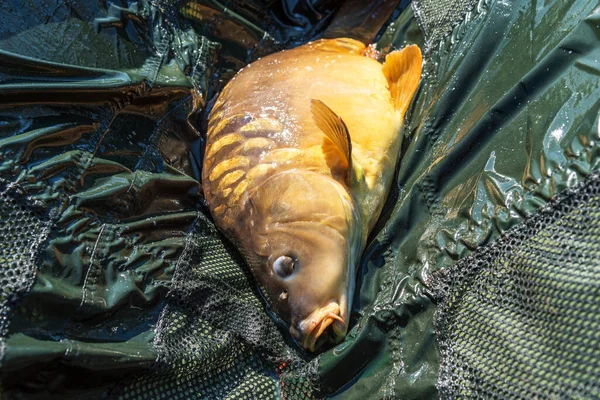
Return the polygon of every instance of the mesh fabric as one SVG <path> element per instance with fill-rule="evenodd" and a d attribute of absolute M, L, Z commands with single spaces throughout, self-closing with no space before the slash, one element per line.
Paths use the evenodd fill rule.
<path fill-rule="evenodd" d="M 29 290 L 33 283 L 36 270 L 37 255 L 39 244 L 45 240 L 48 234 L 48 221 L 39 204 L 34 204 L 26 198 L 25 194 L 18 185 L 8 183 L 4 179 L 0 179 L 0 236 L 3 240 L 0 240 L 0 337 L 6 336 L 9 326 L 9 318 L 15 305 Z M 0 340 L 0 361 L 4 352 L 4 342 Z"/>
<path fill-rule="evenodd" d="M 179 260 L 165 308 L 159 321 L 155 343 L 158 355 L 156 366 L 152 372 L 136 378 L 126 383 L 112 394 L 111 398 L 145 398 L 146 393 L 153 393 L 153 398 L 162 399 L 172 398 L 172 394 L 176 392 L 183 398 L 248 399 L 302 399 L 313 398 L 316 392 L 312 376 L 315 364 L 303 361 L 284 341 L 274 322 L 266 313 L 249 275 L 238 255 L 228 242 L 222 239 L 211 222 L 202 216 L 198 219 L 187 243 L 185 252 Z"/>
<path fill-rule="evenodd" d="M 479 0 L 414 0 L 412 4 L 414 12 L 424 35 L 426 42 L 426 49 L 430 49 L 432 45 L 438 42 L 452 31 L 453 28 L 462 20 L 466 13 L 476 5 Z"/>
<path fill-rule="evenodd" d="M 600 316 L 597 311 L 600 295 L 600 180 L 597 173 L 575 190 L 563 194 L 539 213 L 495 242 L 461 261 L 444 273 L 436 286 L 438 293 L 444 298 L 437 312 L 436 321 L 442 359 L 438 384 L 444 398 L 522 399 L 541 398 L 598 398 L 600 393 Z"/>

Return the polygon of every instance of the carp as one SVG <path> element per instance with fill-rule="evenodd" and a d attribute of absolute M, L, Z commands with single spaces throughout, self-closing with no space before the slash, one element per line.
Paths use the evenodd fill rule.
<path fill-rule="evenodd" d="M 391 184 L 401 148 L 404 115 L 419 85 L 421 74 L 422 57 L 419 48 L 413 45 L 387 55 L 382 66 L 363 43 L 352 39 L 341 38 L 320 40 L 264 57 L 241 69 L 223 89 L 209 115 L 207 137 L 202 174 L 203 190 L 216 225 L 243 255 L 261 291 L 278 316 L 289 325 L 290 333 L 302 347 L 314 352 L 325 342 L 339 343 L 347 334 L 349 313 L 355 288 L 356 270 L 368 236 L 380 214 Z"/>

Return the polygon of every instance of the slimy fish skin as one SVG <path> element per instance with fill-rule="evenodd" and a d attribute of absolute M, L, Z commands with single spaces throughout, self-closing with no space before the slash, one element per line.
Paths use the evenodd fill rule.
<path fill-rule="evenodd" d="M 202 176 L 203 190 L 216 225 L 233 243 L 245 258 L 261 290 L 276 313 L 289 324 L 291 334 L 303 348 L 314 351 L 326 342 L 338 343 L 346 334 L 350 307 L 355 287 L 356 268 L 370 232 L 378 218 L 391 185 L 394 171 L 400 153 L 404 115 L 420 82 L 422 58 L 419 48 L 413 45 L 387 55 L 384 65 L 373 59 L 363 43 L 350 39 L 325 39 L 264 57 L 241 70 L 226 86 L 218 98 L 210 114 Z"/>

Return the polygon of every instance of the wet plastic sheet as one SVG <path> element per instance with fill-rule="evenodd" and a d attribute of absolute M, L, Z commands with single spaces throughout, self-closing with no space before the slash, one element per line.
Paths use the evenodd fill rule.
<path fill-rule="evenodd" d="M 439 293 L 440 274 L 536 215 L 548 202 L 598 169 L 598 3 L 585 0 L 539 4 L 523 1 L 436 2 L 416 1 L 389 26 L 377 46 L 384 51 L 413 41 L 427 49 L 424 82 L 411 110 L 396 184 L 363 258 L 350 330 L 345 342 L 317 357 L 300 351 L 269 312 L 235 250 L 215 231 L 202 201 L 198 179 L 201 162 L 203 118 L 208 101 L 230 76 L 252 58 L 312 37 L 325 27 L 336 2 L 114 2 L 22 2 L 14 0 L 0 4 L 3 19 L 0 28 L 0 163 L 2 287 L 0 333 L 2 340 L 2 389 L 6 398 L 264 398 L 437 398 L 440 357 L 434 326 L 434 313 L 447 292 Z M 447 21 L 437 31 L 434 21 Z M 431 13 L 447 6 L 447 13 Z"/>
<path fill-rule="evenodd" d="M 3 396 L 9 398 L 97 398 L 117 395 L 146 371 L 175 370 L 188 352 L 194 358 L 194 351 L 181 342 L 171 358 L 155 328 L 166 325 L 173 314 L 164 308 L 177 270 L 198 239 L 205 250 L 209 242 L 201 235 L 218 238 L 213 227 L 196 234 L 198 225 L 205 221 L 198 170 L 201 163 L 203 113 L 207 100 L 234 72 L 262 51 L 273 52 L 286 41 L 311 35 L 312 25 L 295 29 L 293 35 L 284 36 L 285 30 L 277 27 L 295 28 L 294 20 L 281 22 L 268 34 L 264 29 L 282 15 L 297 12 L 294 6 L 268 14 L 266 4 L 249 2 L 222 5 L 218 2 L 45 2 L 9 1 L 0 5 L 3 18 L 0 27 L 0 87 L 1 95 L 0 156 L 2 293 L 0 311 L 3 316 L 0 326 Z M 242 275 L 242 286 L 251 293 L 263 319 L 270 321 L 238 262 L 226 266 Z M 330 3 L 306 11 L 314 19 L 324 19 L 336 7 Z M 133 392 L 146 399 L 149 392 L 135 387 Z M 239 354 L 251 363 L 256 360 L 242 350 Z M 203 377 L 188 367 L 189 375 L 197 380 Z M 231 388 L 227 375 L 221 379 L 227 391 Z"/>
<path fill-rule="evenodd" d="M 407 321 L 401 333 L 409 340 L 398 353 L 396 364 L 400 372 L 395 378 L 396 388 L 391 397 L 418 396 L 411 384 L 426 381 L 426 373 L 438 365 L 425 362 L 426 355 L 437 356 L 426 335 L 430 326 L 432 277 L 479 248 L 493 242 L 531 217 L 535 217 L 547 202 L 568 188 L 578 186 L 598 165 L 598 46 L 597 1 L 555 2 L 542 5 L 525 2 L 480 1 L 445 41 L 429 42 L 425 82 L 412 114 L 413 127 L 408 136 L 409 144 L 398 175 L 399 193 L 390 218 L 370 249 L 378 262 L 364 278 L 365 283 L 379 277 L 387 285 L 377 296 L 386 300 L 389 309 L 380 312 L 374 305 L 375 314 L 405 312 Z M 531 357 L 539 356 L 550 349 L 542 346 Z M 376 298 L 368 297 L 365 304 L 382 304 Z M 516 378 L 534 384 L 525 373 Z M 447 360 L 446 375 L 452 371 L 452 360 Z M 464 394 L 460 385 L 454 395 Z M 506 375 L 517 374 L 514 370 L 505 370 Z M 389 264 L 394 266 L 388 273 L 384 272 Z M 485 380 L 485 373 L 473 378 Z M 486 348 L 487 353 L 501 348 Z"/>
<path fill-rule="evenodd" d="M 146 3 L 62 2 L 27 2 L 11 1 L 0 4 L 2 19 L 0 38 L 1 139 L 3 292 L 0 304 L 4 317 L 2 327 L 2 386 L 8 397 L 99 397 L 126 376 L 148 368 L 155 363 L 154 329 L 191 224 L 198 217 L 199 187 L 194 175 L 195 164 L 189 153 L 200 136 L 190 115 L 202 107 L 208 91 L 205 66 L 210 66 L 214 44 L 185 27 L 176 27 L 168 21 L 178 9 Z"/>
<path fill-rule="evenodd" d="M 189 78 L 176 67 L 176 63 L 165 64 L 153 46 L 164 40 L 149 26 L 136 27 L 125 18 L 108 31 L 95 31 L 94 17 L 103 14 L 100 5 L 74 6 L 58 2 L 36 3 L 4 2 L 0 59 L 1 91 L 3 204 L 19 203 L 17 214 L 32 215 L 36 220 L 6 221 L 2 226 L 5 258 L 4 273 L 20 281 L 18 285 L 3 281 L 2 311 L 4 316 L 3 387 L 8 396 L 45 397 L 55 392 L 75 396 L 100 396 L 115 379 L 151 366 L 156 357 L 152 344 L 153 329 L 171 280 L 175 263 L 183 248 L 188 227 L 197 216 L 198 186 L 185 151 L 198 137 L 197 132 L 184 122 L 195 106 Z M 160 26 L 149 7 L 133 9 L 130 16 L 144 17 Z M 27 271 L 13 270 L 16 262 Z M 14 212 L 3 210 L 3 220 Z M 25 238 L 25 243 L 14 239 L 14 234 Z M 198 56 L 207 57 L 208 49 Z"/>

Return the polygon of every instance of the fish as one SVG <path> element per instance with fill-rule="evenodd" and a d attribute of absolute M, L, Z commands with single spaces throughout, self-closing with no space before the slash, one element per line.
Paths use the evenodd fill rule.
<path fill-rule="evenodd" d="M 319 40 L 266 56 L 244 67 L 229 81 L 217 98 L 209 115 L 202 172 L 202 186 L 214 223 L 241 253 L 270 308 L 287 324 L 291 335 L 304 350 L 315 352 L 326 343 L 338 344 L 348 332 L 349 315 L 356 285 L 357 267 L 368 237 L 379 217 L 390 188 L 401 150 L 404 116 L 421 81 L 422 57 L 419 46 L 411 45 L 387 54 L 384 64 L 377 61 L 369 46 L 350 37 Z"/>

